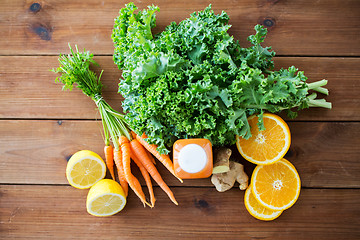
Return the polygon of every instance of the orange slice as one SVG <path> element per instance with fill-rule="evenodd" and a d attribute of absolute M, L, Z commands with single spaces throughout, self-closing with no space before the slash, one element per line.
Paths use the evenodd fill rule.
<path fill-rule="evenodd" d="M 282 211 L 289 208 L 296 202 L 298 198 L 300 193 L 301 185 L 300 178 L 295 168 L 290 162 L 285 159 L 283 159 L 271 165 L 258 165 L 254 170 L 252 176 L 251 182 L 252 192 L 255 198 L 260 204 L 269 209 L 276 211 Z"/>
<path fill-rule="evenodd" d="M 251 133 L 252 137 L 248 139 L 245 139 L 239 136 L 236 136 L 236 141 L 237 147 L 241 155 L 247 160 L 255 164 L 260 165 L 265 165 L 272 164 L 282 159 L 288 150 L 290 146 L 291 140 L 289 127 L 283 119 L 278 116 L 274 114 L 269 113 L 265 113 L 263 116 L 265 130 L 260 132 L 257 123 L 259 118 L 255 115 L 251 116 L 247 119 L 251 128 Z"/>
<path fill-rule="evenodd" d="M 280 216 L 283 211 L 274 211 L 267 208 L 266 208 L 259 203 L 253 195 L 251 186 L 249 186 L 246 191 L 244 196 L 244 200 L 245 206 L 249 213 L 254 217 L 260 220 L 268 221 L 273 220 Z"/>

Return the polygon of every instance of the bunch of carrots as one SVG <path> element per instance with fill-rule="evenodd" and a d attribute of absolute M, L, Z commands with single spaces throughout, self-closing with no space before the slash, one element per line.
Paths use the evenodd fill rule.
<path fill-rule="evenodd" d="M 178 205 L 173 193 L 164 181 L 155 166 L 155 161 L 154 156 L 176 177 L 172 162 L 168 155 L 160 154 L 157 150 L 157 146 L 146 142 L 147 136 L 144 134 L 140 136 L 132 131 L 126 122 L 123 115 L 112 108 L 102 97 L 102 84 L 100 80 L 103 70 L 98 77 L 94 72 L 90 70 L 90 64 L 99 65 L 92 59 L 94 55 L 87 51 L 79 52 L 75 44 L 76 51 L 75 53 L 69 44 L 71 54 L 59 56 L 60 67 L 52 71 L 62 74 L 55 80 L 64 84 L 63 90 L 72 90 L 74 84 L 83 91 L 83 93 L 92 98 L 97 106 L 101 117 L 103 128 L 105 145 L 104 149 L 106 165 L 113 179 L 116 180 L 114 169 L 114 164 L 116 167 L 118 180 L 127 196 L 130 187 L 140 199 L 144 206 L 154 207 L 156 201 L 150 175 L 154 180 L 164 191 L 169 197 L 174 204 Z M 139 180 L 132 174 L 131 167 L 131 160 L 137 165 L 146 183 L 150 197 L 150 203 L 147 201 Z M 183 181 L 177 177 L 181 182 Z"/>

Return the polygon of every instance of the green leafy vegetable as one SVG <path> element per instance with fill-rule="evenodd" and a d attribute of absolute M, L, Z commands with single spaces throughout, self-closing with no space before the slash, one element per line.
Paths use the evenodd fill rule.
<path fill-rule="evenodd" d="M 328 93 L 323 87 L 328 82 L 324 80 L 315 83 L 307 84 L 305 75 L 295 67 L 273 71 L 274 64 L 272 60 L 276 53 L 271 48 L 262 46 L 268 30 L 260 25 L 255 26 L 256 34 L 248 37 L 252 47 L 244 48 L 227 33 L 229 17 L 225 12 L 216 15 L 211 9 L 211 5 L 202 11 L 193 13 L 190 17 L 177 24 L 173 22 L 162 32 L 153 36 L 151 30 L 156 24 L 155 13 L 160 9 L 153 5 L 139 12 L 133 3 L 129 3 L 120 12 L 119 16 L 115 21 L 112 37 L 115 46 L 114 61 L 122 71 L 122 78 L 119 84 L 119 91 L 125 98 L 122 105 L 129 125 L 139 134 L 145 132 L 150 143 L 159 145 L 158 151 L 167 153 L 173 142 L 180 138 L 207 138 L 215 145 L 234 144 L 236 134 L 249 139 L 251 135 L 247 117 L 256 113 L 259 117 L 259 126 L 263 130 L 262 114 L 266 111 L 275 113 L 286 109 L 290 117 L 297 117 L 294 108 L 321 107 L 331 108 L 331 104 L 323 100 L 317 100 L 315 93 L 309 95 L 309 90 Z"/>

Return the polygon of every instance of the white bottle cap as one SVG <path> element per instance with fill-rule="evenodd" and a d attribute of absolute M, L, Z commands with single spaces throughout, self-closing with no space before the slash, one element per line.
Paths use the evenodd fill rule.
<path fill-rule="evenodd" d="M 189 173 L 195 173 L 199 172 L 204 169 L 208 161 L 206 152 L 205 151 L 200 145 L 196 144 L 188 144 L 180 150 L 178 157 L 178 161 L 180 168 Z"/>

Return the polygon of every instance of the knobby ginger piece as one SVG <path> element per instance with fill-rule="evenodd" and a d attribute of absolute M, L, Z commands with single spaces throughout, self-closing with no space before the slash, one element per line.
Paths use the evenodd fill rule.
<path fill-rule="evenodd" d="M 232 151 L 231 149 L 222 147 L 223 148 L 219 148 L 214 151 L 214 162 L 213 169 L 212 173 L 215 174 L 224 173 L 229 171 L 230 169 L 229 164 L 229 160 L 232 153 Z"/>
<path fill-rule="evenodd" d="M 229 164 L 230 170 L 227 172 L 223 173 L 213 174 L 211 178 L 211 182 L 215 185 L 217 191 L 222 192 L 226 191 L 230 189 L 234 186 L 236 180 L 240 185 L 239 187 L 240 189 L 241 190 L 245 190 L 248 186 L 248 179 L 249 179 L 247 175 L 244 171 L 244 168 L 242 164 L 232 161 L 230 161 Z"/>

